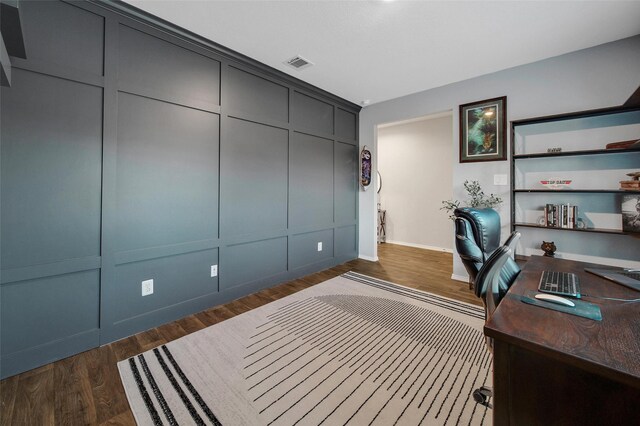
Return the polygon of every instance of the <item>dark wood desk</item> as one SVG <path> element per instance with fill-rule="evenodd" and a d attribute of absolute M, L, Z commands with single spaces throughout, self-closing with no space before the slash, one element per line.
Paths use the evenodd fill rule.
<path fill-rule="evenodd" d="M 640 425 L 640 303 L 629 303 L 610 301 L 583 296 L 583 300 L 600 305 L 603 319 L 599 322 L 523 303 L 519 298 L 527 290 L 536 290 L 541 273 L 544 269 L 577 273 L 583 295 L 588 295 L 630 299 L 640 298 L 640 293 L 585 272 L 583 267 L 595 265 L 572 261 L 532 256 L 484 329 L 486 335 L 494 338 L 494 425 Z"/>

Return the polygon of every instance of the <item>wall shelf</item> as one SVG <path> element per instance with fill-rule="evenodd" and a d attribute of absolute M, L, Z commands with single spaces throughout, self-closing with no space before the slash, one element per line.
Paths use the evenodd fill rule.
<path fill-rule="evenodd" d="M 618 188 L 619 182 L 630 179 L 626 174 L 640 170 L 640 149 L 603 149 L 609 143 L 640 139 L 640 106 L 609 108 L 512 121 L 511 126 L 511 228 L 522 233 L 519 249 L 522 255 L 542 254 L 539 249 L 541 240 L 554 241 L 564 257 L 577 260 L 596 261 L 607 264 L 638 264 L 637 254 L 640 249 L 640 234 L 623 230 L 622 202 L 631 196 L 640 198 L 640 190 L 623 190 Z M 576 224 L 578 218 L 586 224 L 587 228 L 566 228 L 541 225 L 537 221 L 542 218 L 547 204 L 558 206 L 577 206 Z M 570 179 L 577 188 L 553 189 L 542 187 L 540 180 L 555 178 Z M 561 149 L 561 152 L 546 152 L 551 149 Z"/>
<path fill-rule="evenodd" d="M 526 154 L 514 154 L 513 159 L 533 159 L 538 158 L 561 157 L 575 156 L 596 155 L 622 154 L 629 153 L 636 153 L 640 154 L 640 148 L 633 149 L 596 149 L 592 150 L 570 151 L 547 153 L 546 152 Z"/>
<path fill-rule="evenodd" d="M 621 230 L 601 228 L 568 228 L 550 227 L 529 223 L 516 223 L 513 225 L 520 227 L 538 228 L 540 229 L 558 231 L 566 231 L 585 232 L 600 233 L 620 235 L 627 235 L 627 233 Z"/>

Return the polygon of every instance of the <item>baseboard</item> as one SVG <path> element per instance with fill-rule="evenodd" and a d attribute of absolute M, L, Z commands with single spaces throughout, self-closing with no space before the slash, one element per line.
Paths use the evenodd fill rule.
<path fill-rule="evenodd" d="M 387 240 L 386 243 L 394 244 L 423 249 L 437 251 L 442 252 L 453 253 L 452 249 L 445 248 L 426 245 L 411 243 L 399 241 L 391 240 Z"/>
<path fill-rule="evenodd" d="M 451 275 L 451 279 L 458 281 L 461 281 L 467 283 L 469 282 L 469 278 L 468 276 L 464 276 L 453 274 Z"/>
<path fill-rule="evenodd" d="M 377 262 L 379 259 L 376 257 L 365 256 L 365 255 L 360 254 L 359 253 L 358 258 L 369 261 L 373 262 Z"/>

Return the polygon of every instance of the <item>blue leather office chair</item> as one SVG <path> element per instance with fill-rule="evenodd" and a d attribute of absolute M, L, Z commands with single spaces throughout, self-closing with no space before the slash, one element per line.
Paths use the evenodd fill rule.
<path fill-rule="evenodd" d="M 476 295 L 482 299 L 485 309 L 485 321 L 488 321 L 492 316 L 500 302 L 506 293 L 502 291 L 501 285 L 506 285 L 507 289 L 511 286 L 519 274 L 521 269 L 515 270 L 509 266 L 509 260 L 513 261 L 512 256 L 513 250 L 520 237 L 520 232 L 513 232 L 504 245 L 495 250 L 483 265 L 476 277 L 475 286 L 474 290 Z M 491 407 L 488 400 L 492 395 L 492 390 L 484 386 L 473 391 L 473 397 L 476 402 Z M 493 352 L 493 341 L 490 337 L 485 337 L 487 346 L 490 352 Z"/>
<path fill-rule="evenodd" d="M 500 245 L 500 236 L 501 226 L 499 214 L 495 210 L 488 208 L 484 209 L 470 208 L 459 208 L 454 211 L 455 221 L 456 249 L 469 275 L 470 283 L 470 288 L 475 288 L 474 284 L 478 273 L 488 258 Z M 509 288 L 508 281 L 511 275 L 519 273 L 520 269 L 516 262 L 510 258 L 505 265 L 503 275 L 500 280 L 500 288 L 503 296 Z"/>

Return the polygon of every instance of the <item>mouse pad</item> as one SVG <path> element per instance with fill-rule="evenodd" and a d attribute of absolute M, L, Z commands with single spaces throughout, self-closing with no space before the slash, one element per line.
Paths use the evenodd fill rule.
<path fill-rule="evenodd" d="M 601 310 L 597 305 L 584 301 L 571 298 L 570 300 L 575 303 L 574 307 L 565 306 L 549 302 L 543 300 L 535 299 L 534 297 L 538 292 L 533 290 L 529 290 L 522 296 L 520 298 L 523 302 L 529 304 L 566 313 L 598 321 L 602 320 Z"/>

